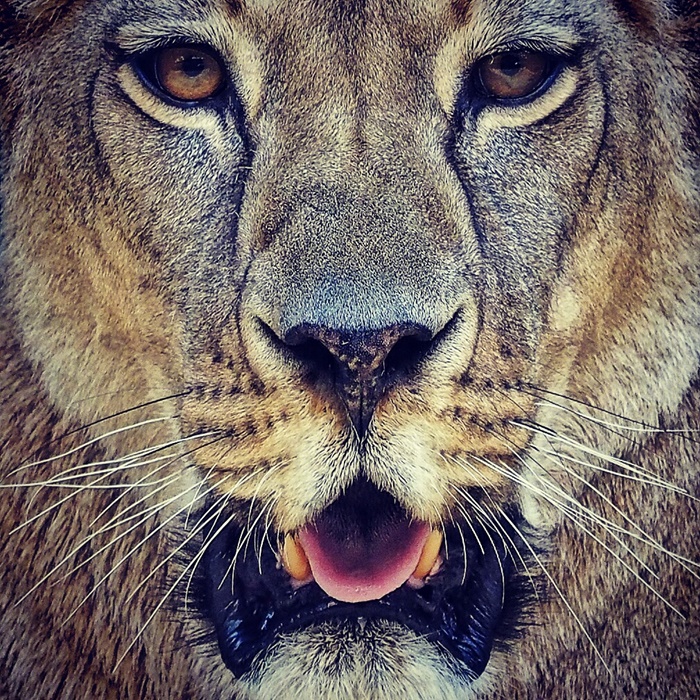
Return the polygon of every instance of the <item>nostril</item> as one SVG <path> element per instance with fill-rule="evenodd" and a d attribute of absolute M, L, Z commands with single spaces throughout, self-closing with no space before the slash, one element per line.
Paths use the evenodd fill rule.
<path fill-rule="evenodd" d="M 304 329 L 294 329 L 282 337 L 265 322 L 258 318 L 258 329 L 266 345 L 274 349 L 284 357 L 285 361 L 297 366 L 307 379 L 313 382 L 320 380 L 329 381 L 332 385 L 336 382 L 338 370 L 338 362 L 333 353 L 320 341 L 306 333 Z"/>
<path fill-rule="evenodd" d="M 317 374 L 323 376 L 327 376 L 335 379 L 335 375 L 337 363 L 335 357 L 325 346 L 322 342 L 314 339 L 309 339 L 295 344 L 286 343 L 290 353 L 297 360 L 311 373 L 311 379 Z"/>
<path fill-rule="evenodd" d="M 388 378 L 397 373 L 405 374 L 413 370 L 416 366 L 429 352 L 433 341 L 432 333 L 422 325 L 404 323 L 376 330 L 340 331 L 318 325 L 302 324 L 289 330 L 280 340 L 294 357 L 309 367 L 331 373 L 334 380 L 364 383 L 374 383 L 381 377 Z"/>
<path fill-rule="evenodd" d="M 409 336 L 398 339 L 387 355 L 384 364 L 384 368 L 388 375 L 399 374 L 408 374 L 414 371 L 419 364 L 426 356 L 433 346 L 431 339 L 424 339 L 414 336 Z"/>

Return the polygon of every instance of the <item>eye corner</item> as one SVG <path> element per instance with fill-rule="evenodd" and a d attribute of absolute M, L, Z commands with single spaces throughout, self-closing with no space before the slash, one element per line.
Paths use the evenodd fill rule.
<path fill-rule="evenodd" d="M 131 54 L 116 41 L 111 39 L 108 39 L 103 42 L 103 48 L 106 55 L 110 60 L 120 65 L 127 63 L 131 58 Z"/>

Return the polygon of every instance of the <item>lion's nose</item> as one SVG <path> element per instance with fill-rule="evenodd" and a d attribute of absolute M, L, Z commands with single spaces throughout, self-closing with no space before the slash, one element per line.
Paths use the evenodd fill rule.
<path fill-rule="evenodd" d="M 365 433 L 378 403 L 391 385 L 415 371 L 432 346 L 435 333 L 427 327 L 418 323 L 405 322 L 393 324 L 377 330 L 348 332 L 334 329 L 319 324 L 303 323 L 288 330 L 281 340 L 305 366 L 315 380 L 333 387 L 347 408 L 349 417 L 361 437 Z"/>

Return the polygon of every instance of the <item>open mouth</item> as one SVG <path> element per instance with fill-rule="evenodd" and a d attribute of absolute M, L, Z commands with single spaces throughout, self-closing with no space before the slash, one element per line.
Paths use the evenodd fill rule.
<path fill-rule="evenodd" d="M 208 549 L 205 562 L 208 611 L 214 623 L 223 660 L 236 677 L 244 676 L 281 636 L 331 619 L 352 624 L 362 619 L 392 620 L 433 643 L 454 670 L 469 681 L 479 677 L 486 667 L 495 642 L 510 636 L 518 600 L 514 561 L 505 524 L 499 535 L 473 523 L 450 526 L 440 533 L 421 521 L 412 520 L 392 496 L 365 482 L 358 482 L 309 525 L 285 537 L 275 552 L 271 546 L 252 547 L 238 553 L 241 531 L 233 525 L 220 532 Z"/>

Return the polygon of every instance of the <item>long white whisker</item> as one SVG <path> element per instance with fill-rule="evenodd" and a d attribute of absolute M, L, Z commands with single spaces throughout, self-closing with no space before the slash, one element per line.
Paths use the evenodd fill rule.
<path fill-rule="evenodd" d="M 564 503 L 545 491 L 540 491 L 539 495 L 546 500 L 615 558 L 638 580 L 651 591 L 672 610 L 683 617 L 679 610 L 653 587 L 618 554 L 608 545 L 599 538 L 588 528 L 584 526 L 581 516 L 585 515 L 599 526 L 621 545 L 627 553 L 631 556 L 646 570 L 653 576 L 658 579 L 658 575 L 608 527 L 609 522 L 594 512 L 587 509 L 569 494 L 562 490 L 560 486 L 549 482 L 533 472 L 545 489 L 565 499 Z M 583 480 L 593 491 L 599 492 L 594 487 Z M 504 469 L 503 473 L 507 474 L 510 470 L 501 465 Z M 627 518 L 626 514 L 620 510 L 620 515 Z M 526 483 L 527 487 L 532 489 L 532 484 Z M 663 547 L 657 545 L 660 549 L 666 553 Z M 566 502 L 571 503 L 573 507 L 566 505 Z M 492 467 L 497 467 L 489 460 Z M 646 544 L 654 544 L 653 540 Z M 604 494 L 598 494 L 604 499 Z"/>
<path fill-rule="evenodd" d="M 488 533 L 488 529 L 493 529 L 499 536 L 507 552 L 514 552 L 529 579 L 536 597 L 539 601 L 539 595 L 530 571 L 519 550 L 505 529 L 501 524 L 496 516 L 485 505 L 481 504 L 466 491 L 459 487 L 454 487 L 469 503 L 475 511 L 475 515 L 481 524 L 483 529 Z M 476 469 L 472 465 L 468 465 L 462 460 L 456 457 L 451 458 L 463 468 L 467 468 L 475 474 L 477 481 L 481 480 Z M 480 487 L 485 496 L 499 512 L 503 510 L 495 504 L 488 489 L 485 484 L 481 484 Z M 479 514 L 483 515 L 486 520 L 482 520 Z M 504 594 L 505 592 L 505 582 L 504 584 Z"/>
<path fill-rule="evenodd" d="M 113 474 L 115 470 L 108 470 L 88 483 L 71 487 L 71 493 L 60 499 L 38 513 L 16 526 L 9 534 L 13 534 L 52 512 L 74 497 L 85 491 L 94 490 L 123 490 L 126 494 L 135 487 L 135 483 L 115 484 L 102 484 L 106 479 Z M 131 469 L 144 466 L 152 461 L 148 460 L 144 462 L 135 461 L 116 468 L 117 472 L 124 468 Z M 146 483 L 143 476 L 137 484 L 142 487 L 155 486 L 170 478 L 166 476 L 151 483 Z M 193 452 L 197 449 L 175 455 L 169 454 L 164 458 L 175 461 Z M 154 470 L 151 475 L 168 465 L 163 464 L 161 468 Z M 35 494 L 29 502 L 34 502 Z"/>
<path fill-rule="evenodd" d="M 14 603 L 17 607 L 74 557 L 92 540 L 96 537 L 109 531 L 133 519 L 141 518 L 137 526 L 148 520 L 155 513 L 162 508 L 162 504 L 157 505 L 136 514 L 122 521 L 113 524 L 87 536 L 66 555 L 47 573 Z M 97 551 L 93 553 L 90 557 L 76 566 L 64 575 L 59 581 L 65 580 L 69 576 L 77 571 L 115 543 L 130 531 L 131 529 L 125 532 Z M 162 488 L 166 488 L 170 484 L 166 484 L 157 489 L 159 492 Z M 177 475 L 171 478 L 173 482 L 179 478 Z"/>
<path fill-rule="evenodd" d="M 231 576 L 232 588 L 237 560 L 242 550 L 248 543 L 255 527 L 265 512 L 264 507 L 252 523 L 250 521 L 251 512 L 253 507 L 254 501 L 258 494 L 263 482 L 279 470 L 279 466 L 269 469 L 260 481 L 257 487 L 250 506 L 248 520 L 246 527 L 242 532 L 230 564 L 220 585 L 222 585 L 230 572 Z"/>
<path fill-rule="evenodd" d="M 591 509 L 586 507 L 562 488 L 540 462 L 535 463 L 550 476 L 550 481 L 543 480 L 538 474 L 508 442 L 505 438 L 503 443 L 515 457 L 534 476 L 543 483 L 549 492 L 555 490 L 558 496 L 574 506 L 575 510 L 584 512 L 591 521 L 595 521 L 612 535 L 613 530 L 640 541 L 668 556 L 697 578 L 697 573 L 688 566 L 698 567 L 700 564 L 685 558 L 667 549 L 650 535 L 598 489 L 576 472 L 567 467 L 561 459 L 562 455 L 553 452 L 559 459 L 557 466 L 573 478 L 579 481 L 592 490 L 599 496 L 640 535 L 621 527 Z M 521 475 L 502 464 L 498 466 L 492 460 L 487 460 L 486 465 L 519 484 L 535 492 L 534 484 L 524 479 Z M 625 544 L 620 542 L 638 562 L 654 576 L 659 577 Z M 549 499 L 549 495 L 539 491 L 540 496 Z M 561 503 L 550 501 L 555 507 L 560 508 Z M 538 452 L 544 452 L 540 448 L 536 448 Z M 475 457 L 479 462 L 484 460 Z M 557 435 L 552 430 L 552 436 Z"/>
<path fill-rule="evenodd" d="M 16 474 L 28 469 L 53 462 L 65 458 L 90 446 L 108 438 L 126 432 L 149 425 L 153 424 L 177 419 L 177 416 L 164 416 L 150 419 L 109 431 L 101 435 L 91 439 L 65 452 L 44 459 L 21 465 L 15 469 L 8 473 L 8 478 Z"/>
<path fill-rule="evenodd" d="M 196 568 L 207 549 L 220 533 L 233 521 L 235 516 L 231 514 L 210 538 L 200 551 L 184 569 L 168 589 L 161 599 L 117 661 L 112 672 L 115 672 L 146 630 L 152 621 L 162 608 L 166 601 L 191 569 Z M 171 558 L 178 551 L 206 525 L 201 525 L 175 550 L 170 555 Z M 224 501 L 216 516 L 216 519 L 223 511 L 230 494 L 229 494 L 222 500 Z"/>
<path fill-rule="evenodd" d="M 595 493 L 606 503 L 627 523 L 631 526 L 632 531 L 613 522 L 592 510 L 583 506 L 578 500 L 558 486 L 558 493 L 574 506 L 576 510 L 584 513 L 589 520 L 596 522 L 614 537 L 614 531 L 642 542 L 675 561 L 693 576 L 700 578 L 697 573 L 691 567 L 700 567 L 700 563 L 691 560 L 681 556 L 663 546 L 661 542 L 647 532 L 598 488 L 574 470 L 569 468 L 561 461 L 561 457 L 567 457 L 556 453 L 553 455 L 560 458 L 556 463 L 557 468 L 561 469 Z M 618 540 L 640 564 L 657 578 L 659 578 L 627 545 Z M 552 489 L 552 483 L 546 480 L 534 470 L 529 471 L 548 488 Z M 543 452 L 547 458 L 553 461 L 553 456 L 547 451 L 537 450 Z M 543 465 L 538 465 L 544 469 Z"/>
<path fill-rule="evenodd" d="M 606 428 L 646 434 L 677 434 L 681 435 L 696 434 L 700 433 L 700 430 L 694 429 L 668 429 L 655 426 L 632 425 L 612 422 L 603 420 L 561 404 L 556 403 L 549 400 L 541 400 L 534 405 L 539 406 L 544 406 L 560 410 L 574 415 L 588 422 L 594 423 Z"/>
<path fill-rule="evenodd" d="M 60 486 L 65 482 L 97 476 L 105 472 L 114 474 L 124 471 L 132 470 L 136 467 L 165 460 L 183 453 L 168 453 L 149 459 L 139 461 L 141 457 L 148 457 L 171 447 L 176 447 L 190 441 L 219 434 L 219 430 L 197 434 L 160 444 L 114 460 L 86 465 L 79 465 L 63 472 L 45 481 L 32 484 L 22 484 L 26 486 Z M 87 467 L 112 465 L 119 464 L 108 469 L 91 472 L 77 471 Z"/>
<path fill-rule="evenodd" d="M 202 520 L 221 502 L 221 507 L 217 513 L 216 519 L 223 512 L 235 489 L 255 476 L 260 471 L 259 469 L 243 477 L 235 483 L 228 493 L 218 499 L 215 505 L 209 508 L 206 513 L 202 516 L 195 529 L 164 560 L 160 562 L 129 596 L 126 601 L 128 603 L 142 586 L 149 580 L 189 542 L 203 529 L 200 525 Z M 208 547 L 215 538 L 222 531 L 222 527 L 203 544 L 203 545 L 193 561 L 198 562 L 201 558 Z M 224 480 L 214 485 L 214 488 L 218 488 L 223 482 L 233 475 L 226 475 Z M 233 520 L 233 515 L 226 520 L 227 525 Z M 212 518 L 208 518 L 206 522 L 210 522 Z M 211 491 L 213 489 L 208 489 L 207 493 Z M 186 571 L 190 568 L 188 564 Z M 195 497 L 199 498 L 196 492 Z"/>
<path fill-rule="evenodd" d="M 152 475 L 193 454 L 198 451 L 216 443 L 221 437 L 219 437 L 196 447 L 174 455 L 168 454 L 169 459 L 154 470 L 148 475 L 146 475 L 132 484 L 132 488 L 127 490 L 121 494 L 96 516 L 91 525 L 92 526 L 104 516 L 107 511 L 115 507 L 133 489 L 144 487 L 144 482 Z M 211 433 L 199 434 L 186 439 L 188 441 L 197 437 L 207 437 L 213 435 L 218 435 L 220 431 L 212 431 Z M 140 500 L 124 508 L 121 512 L 122 514 L 137 506 Z M 196 502 L 196 494 L 192 502 Z M 121 517 L 119 513 L 115 517 Z"/>
<path fill-rule="evenodd" d="M 590 644 L 593 650 L 609 674 L 613 675 L 611 670 L 585 626 L 556 582 L 554 578 L 547 569 L 536 552 L 527 539 L 520 531 L 507 514 L 503 511 L 501 511 L 503 518 L 508 521 L 513 530 L 521 539 L 551 584 L 561 600 L 571 615 Z"/>
<path fill-rule="evenodd" d="M 603 473 L 644 484 L 650 486 L 656 486 L 684 496 L 690 496 L 689 492 L 683 488 L 663 480 L 656 476 L 649 476 L 637 475 L 633 473 L 626 473 L 607 468 L 582 459 L 578 459 L 569 454 L 552 449 L 537 448 L 538 452 L 556 457 L 561 460 L 564 459 L 572 463 L 589 468 L 598 472 Z"/>
<path fill-rule="evenodd" d="M 104 574 L 78 604 L 62 624 L 67 624 L 82 606 L 119 567 L 131 558 L 133 554 L 145 544 L 148 540 L 165 527 L 189 507 L 189 503 L 176 511 L 144 537 L 114 564 L 106 574 Z M 149 513 L 149 514 L 123 532 L 116 538 L 101 548 L 93 557 L 105 550 L 111 547 L 118 541 L 135 530 L 156 513 Z M 160 506 L 156 512 L 160 512 L 170 504 L 180 499 L 187 493 L 196 489 L 197 484 L 192 486 L 183 492 L 172 497 L 159 505 Z M 81 565 L 88 562 L 82 562 Z"/>
<path fill-rule="evenodd" d="M 514 425 L 524 428 L 547 437 L 547 439 L 559 442 L 605 462 L 612 464 L 628 471 L 632 474 L 652 480 L 654 484 L 689 498 L 696 501 L 700 500 L 691 494 L 686 489 L 660 479 L 657 475 L 638 465 L 623 459 L 617 458 L 595 449 L 582 444 L 567 436 L 519 421 L 513 421 Z"/>
<path fill-rule="evenodd" d="M 472 520 L 476 519 L 480 524 L 496 553 L 495 544 L 483 522 L 479 518 L 478 514 L 475 512 L 472 518 L 462 503 L 456 502 L 456 506 L 465 518 L 477 544 L 483 556 L 485 556 L 485 549 L 473 526 Z M 463 538 L 462 542 L 464 550 L 464 568 L 462 580 L 462 585 L 465 581 L 468 568 L 467 559 L 466 543 Z M 497 554 L 503 586 L 503 591 L 505 591 L 505 575 L 500 561 L 500 557 Z M 459 494 L 471 501 L 471 497 L 457 488 Z M 460 535 L 463 536 L 460 529 Z"/>
<path fill-rule="evenodd" d="M 666 605 L 669 608 L 685 620 L 686 616 L 658 591 L 650 584 L 636 571 L 616 552 L 600 538 L 593 533 L 591 529 L 585 526 L 580 518 L 568 508 L 561 510 L 576 526 L 595 541 L 610 554 L 641 583 Z M 648 568 L 627 546 L 611 533 L 608 533 L 629 553 L 646 569 L 652 573 L 656 578 L 660 577 Z"/>
<path fill-rule="evenodd" d="M 482 513 L 487 519 L 491 526 L 509 541 L 521 564 L 530 581 L 532 587 L 536 597 L 539 601 L 539 594 L 531 573 L 529 568 L 521 554 L 519 549 L 493 512 L 484 504 L 481 504 L 472 497 L 467 491 L 464 495 L 469 499 L 470 503 L 475 510 Z M 494 508 L 500 512 L 502 510 L 493 500 L 485 482 L 474 465 L 468 464 L 464 459 L 454 456 L 453 461 L 472 474 L 479 484 L 482 491 Z M 460 492 L 464 493 L 461 489 Z"/>
<path fill-rule="evenodd" d="M 527 395 L 543 401 L 542 393 L 551 396 L 555 396 L 561 399 L 584 407 L 587 409 L 611 416 L 618 420 L 623 420 L 638 426 L 644 430 L 648 430 L 651 432 L 660 432 L 666 434 L 675 434 L 681 437 L 686 437 L 699 431 L 690 429 L 666 429 L 656 425 L 652 425 L 645 422 L 621 415 L 607 409 L 589 403 L 571 396 L 559 393 L 530 384 L 526 385 L 534 391 L 526 391 L 521 385 L 518 390 Z M 553 402 L 556 407 L 565 408 L 560 404 Z M 583 419 L 593 418 L 583 413 Z"/>

